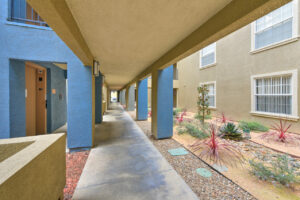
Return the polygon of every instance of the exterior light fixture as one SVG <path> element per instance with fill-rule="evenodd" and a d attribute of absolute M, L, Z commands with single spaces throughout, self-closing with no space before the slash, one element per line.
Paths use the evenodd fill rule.
<path fill-rule="evenodd" d="M 99 75 L 100 68 L 100 64 L 99 61 L 94 60 L 93 63 L 93 72 L 94 76 L 98 77 Z"/>

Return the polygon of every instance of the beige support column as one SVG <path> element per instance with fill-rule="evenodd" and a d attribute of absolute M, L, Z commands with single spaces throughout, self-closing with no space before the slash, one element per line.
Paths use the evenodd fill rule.
<path fill-rule="evenodd" d="M 126 87 L 125 90 L 125 99 L 126 111 L 128 109 L 129 101 L 129 87 Z"/>
<path fill-rule="evenodd" d="M 151 131 L 154 136 L 158 135 L 157 134 L 157 92 L 158 74 L 158 70 L 154 70 L 152 73 L 152 80 L 151 97 Z"/>
<path fill-rule="evenodd" d="M 109 109 L 110 103 L 111 93 L 110 95 L 111 91 L 108 87 L 107 89 L 107 101 L 106 99 L 107 103 L 106 102 L 107 106 L 107 111 Z"/>

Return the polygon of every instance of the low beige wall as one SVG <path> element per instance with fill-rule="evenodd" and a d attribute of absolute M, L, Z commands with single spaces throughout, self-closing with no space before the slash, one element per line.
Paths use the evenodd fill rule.
<path fill-rule="evenodd" d="M 52 135 L 37 136 L 18 138 L 0 140 L 0 145 L 7 144 L 21 143 L 33 141 L 34 142 L 23 149 L 0 163 L 0 199 L 3 200 L 47 200 L 56 200 L 60 198 L 63 199 L 63 190 L 66 183 L 66 138 L 65 134 L 50 134 Z"/>

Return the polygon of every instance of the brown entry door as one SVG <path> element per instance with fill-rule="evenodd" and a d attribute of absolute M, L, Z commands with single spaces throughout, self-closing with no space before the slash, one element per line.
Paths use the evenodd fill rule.
<path fill-rule="evenodd" d="M 46 69 L 43 68 L 33 63 L 27 62 L 25 67 L 26 101 L 26 135 L 29 136 L 41 134 L 46 134 L 46 124 L 47 120 L 46 116 L 47 112 L 46 107 Z"/>

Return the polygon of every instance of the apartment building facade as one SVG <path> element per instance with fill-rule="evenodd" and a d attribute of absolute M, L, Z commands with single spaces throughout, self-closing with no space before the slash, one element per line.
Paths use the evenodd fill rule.
<path fill-rule="evenodd" d="M 85 66 L 81 61 L 32 8 L 25 0 L 2 0 L 0 8 L 0 139 L 5 138 L 19 137 L 50 133 L 67 122 L 68 122 L 68 148 L 92 147 L 93 118 L 92 103 L 94 100 L 93 91 L 98 81 L 93 81 L 93 71 L 91 66 Z M 101 109 L 97 109 L 96 114 L 101 113 Z M 82 137 L 83 132 L 88 137 Z M 100 85 L 97 90 L 101 90 Z"/>
<path fill-rule="evenodd" d="M 178 102 L 178 107 L 186 109 L 193 112 L 197 112 L 197 87 L 202 84 L 207 84 L 209 91 L 209 103 L 212 110 L 213 114 L 224 113 L 231 119 L 236 120 L 255 120 L 267 125 L 273 124 L 274 120 L 280 118 L 289 120 L 293 125 L 290 130 L 300 133 L 299 112 L 300 102 L 298 89 L 299 83 L 300 56 L 299 25 L 299 13 L 300 9 L 298 0 L 294 0 L 286 5 L 274 11 L 233 33 L 186 58 L 177 63 L 179 77 Z"/>

